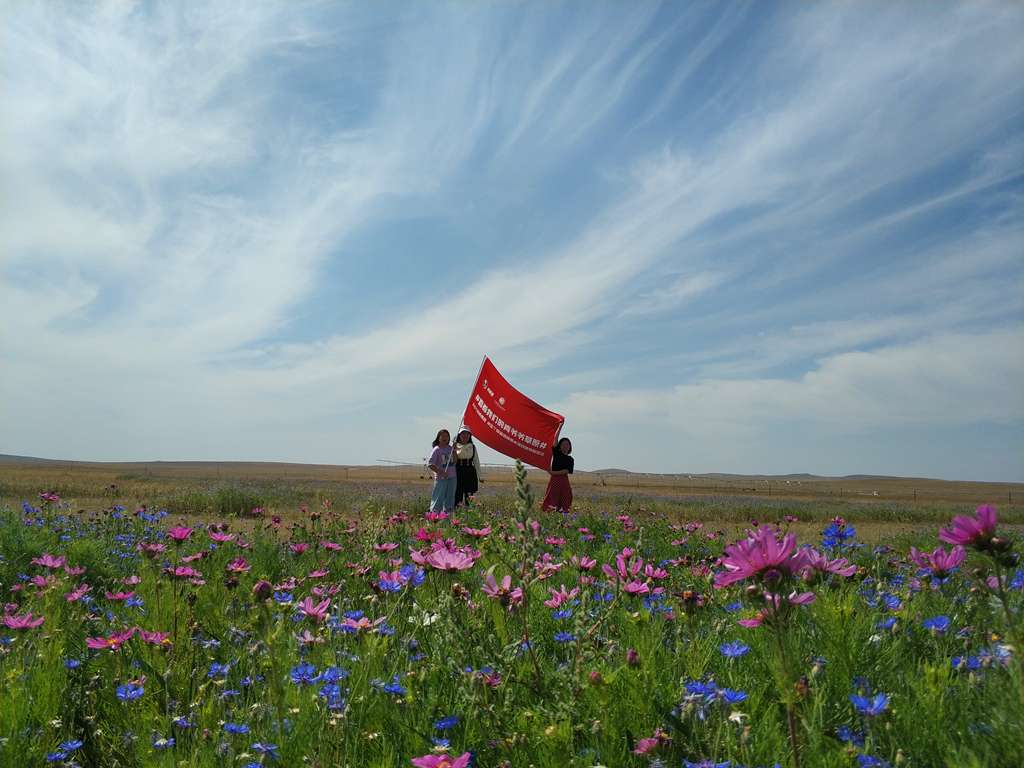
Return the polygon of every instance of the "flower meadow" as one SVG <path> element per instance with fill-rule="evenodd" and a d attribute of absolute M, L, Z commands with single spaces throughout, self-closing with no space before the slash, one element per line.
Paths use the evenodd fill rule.
<path fill-rule="evenodd" d="M 327 502 L 285 525 L 281 521 L 185 523 L 144 507 L 75 513 L 53 492 L 0 513 L 0 582 L 4 602 L 0 636 L 0 766 L 417 766 L 421 768 L 564 766 L 717 766 L 1020 766 L 1024 757 L 1024 674 L 1020 659 L 1024 583 L 1019 538 L 1002 530 L 990 505 L 937 526 L 931 540 L 915 546 L 864 546 L 852 525 L 837 517 L 812 541 L 798 541 L 787 519 L 752 522 L 746 535 L 727 541 L 711 522 L 670 522 L 640 511 L 595 508 L 572 514 L 539 513 L 520 465 L 515 499 L 478 501 L 452 515 L 382 510 L 356 518 L 335 513 Z"/>

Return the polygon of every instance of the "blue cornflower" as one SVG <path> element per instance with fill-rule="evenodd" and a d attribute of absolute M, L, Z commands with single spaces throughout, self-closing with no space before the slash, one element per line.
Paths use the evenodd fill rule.
<path fill-rule="evenodd" d="M 719 649 L 723 656 L 730 658 L 737 658 L 742 656 L 750 651 L 750 647 L 747 645 L 737 641 L 720 644 Z"/>
<path fill-rule="evenodd" d="M 1015 572 L 1013 577 L 1009 584 L 1010 589 L 1020 590 L 1024 589 L 1024 570 L 1018 568 Z"/>
<path fill-rule="evenodd" d="M 81 661 L 76 659 L 66 659 L 64 664 L 67 669 L 76 669 L 81 666 Z"/>
<path fill-rule="evenodd" d="M 230 663 L 223 663 L 211 662 L 207 675 L 208 678 L 216 678 L 218 677 L 223 678 L 227 676 L 230 669 Z"/>
<path fill-rule="evenodd" d="M 233 734 L 245 734 L 249 733 L 249 728 L 246 724 L 232 723 L 229 722 L 224 724 L 223 729 L 227 732 Z"/>
<path fill-rule="evenodd" d="M 303 662 L 292 669 L 290 674 L 292 682 L 299 685 L 315 683 L 317 679 L 317 671 L 315 666 L 308 662 Z"/>
<path fill-rule="evenodd" d="M 144 608 L 144 602 L 142 598 L 136 595 L 126 600 L 124 604 L 126 607 L 137 608 Z"/>
<path fill-rule="evenodd" d="M 402 566 L 399 570 L 400 575 L 410 584 L 414 587 L 418 587 L 424 583 L 425 579 L 425 569 L 411 564 L 407 564 Z"/>
<path fill-rule="evenodd" d="M 119 699 L 126 702 L 136 700 L 142 696 L 144 692 L 144 686 L 133 683 L 126 683 L 117 687 L 116 694 Z"/>
<path fill-rule="evenodd" d="M 319 689 L 318 695 L 326 701 L 329 709 L 337 711 L 343 709 L 345 704 L 344 696 L 348 691 L 343 691 L 339 685 L 335 683 L 327 683 Z"/>
<path fill-rule="evenodd" d="M 273 598 L 277 603 L 282 604 L 288 604 L 292 602 L 293 598 L 292 594 L 290 592 L 282 591 L 275 591 L 273 594 Z"/>
<path fill-rule="evenodd" d="M 557 620 L 561 620 L 571 618 L 573 614 L 571 609 L 561 609 L 563 610 L 554 611 L 552 614 L 552 618 Z"/>
<path fill-rule="evenodd" d="M 400 592 L 403 586 L 403 582 L 399 579 L 392 579 L 383 577 L 378 580 L 378 587 L 383 591 L 395 593 Z"/>
<path fill-rule="evenodd" d="M 836 730 L 836 737 L 841 741 L 845 743 L 851 744 L 857 747 L 863 747 L 865 738 L 862 732 L 854 730 L 848 726 L 842 725 Z"/>
<path fill-rule="evenodd" d="M 728 768 L 732 765 L 731 761 L 715 762 L 709 759 L 694 762 L 684 759 L 683 764 L 684 768 Z"/>
<path fill-rule="evenodd" d="M 863 754 L 859 754 L 857 757 L 857 762 L 858 768 L 890 768 L 890 763 L 880 758 L 874 756 Z"/>
<path fill-rule="evenodd" d="M 685 689 L 692 696 L 704 697 L 709 699 L 713 697 L 717 691 L 717 687 L 713 681 L 706 682 L 697 680 L 692 680 L 684 684 Z"/>
<path fill-rule="evenodd" d="M 896 617 L 890 616 L 876 623 L 876 628 L 882 630 L 887 630 L 891 629 L 895 625 L 897 621 Z"/>
<path fill-rule="evenodd" d="M 726 605 L 725 610 L 732 613 L 742 610 L 743 606 L 742 602 L 736 601 Z"/>
<path fill-rule="evenodd" d="M 568 632 L 561 631 L 554 634 L 554 640 L 560 643 L 567 643 L 575 641 L 576 637 L 572 634 Z"/>
<path fill-rule="evenodd" d="M 737 704 L 747 700 L 747 695 L 745 692 L 732 690 L 727 688 L 722 688 L 717 691 L 717 696 L 719 699 L 727 704 Z"/>
<path fill-rule="evenodd" d="M 46 754 L 45 758 L 47 762 L 58 762 L 66 760 L 67 755 L 66 753 L 59 751 Z"/>
<path fill-rule="evenodd" d="M 343 618 L 349 618 L 354 620 L 358 620 L 364 616 L 364 611 L 360 610 L 351 610 L 343 613 Z"/>
<path fill-rule="evenodd" d="M 385 683 L 378 679 L 371 681 L 371 685 L 389 694 L 397 696 L 402 696 L 406 694 L 406 690 L 399 682 L 399 676 L 395 675 L 390 683 Z"/>
<path fill-rule="evenodd" d="M 889 701 L 888 694 L 880 693 L 871 698 L 856 694 L 852 694 L 848 697 L 858 713 L 868 717 L 874 717 L 882 713 L 887 709 Z"/>
<path fill-rule="evenodd" d="M 969 670 L 975 671 L 982 668 L 982 664 L 980 658 L 977 656 L 969 656 L 965 657 L 961 656 L 954 656 L 951 661 L 951 667 L 955 670 L 965 667 Z"/>
<path fill-rule="evenodd" d="M 328 667 L 318 678 L 321 682 L 330 683 L 335 683 L 348 677 L 350 673 L 342 668 L 338 667 Z"/>
<path fill-rule="evenodd" d="M 899 610 L 902 606 L 902 602 L 899 597 L 890 593 L 883 593 L 880 597 L 885 608 L 892 611 Z"/>
<path fill-rule="evenodd" d="M 62 751 L 68 753 L 72 752 L 82 747 L 84 742 L 81 740 L 68 740 L 60 744 L 58 748 Z"/>
<path fill-rule="evenodd" d="M 949 628 L 951 621 L 948 616 L 941 615 L 926 619 L 922 623 L 923 628 L 938 634 L 944 633 Z"/>
<path fill-rule="evenodd" d="M 446 749 L 450 747 L 450 739 L 437 737 L 432 737 L 431 742 L 434 747 L 438 747 Z"/>
<path fill-rule="evenodd" d="M 434 723 L 434 728 L 438 730 L 446 730 L 456 727 L 460 721 L 460 718 L 456 715 L 451 715 L 444 718 L 440 719 Z"/>
<path fill-rule="evenodd" d="M 274 744 L 270 743 L 257 742 L 250 745 L 250 749 L 260 754 L 268 755 L 276 760 L 279 756 L 277 752 L 278 746 Z"/>
<path fill-rule="evenodd" d="M 187 729 L 193 727 L 193 723 L 190 722 L 186 716 L 179 716 L 172 719 L 172 724 L 177 728 L 183 729 Z"/>
<path fill-rule="evenodd" d="M 163 738 L 153 737 L 152 746 L 156 749 L 162 749 L 173 748 L 175 745 L 175 737 Z"/>

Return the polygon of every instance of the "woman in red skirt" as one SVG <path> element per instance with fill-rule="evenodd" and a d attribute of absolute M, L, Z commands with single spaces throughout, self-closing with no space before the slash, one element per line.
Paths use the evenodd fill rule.
<path fill-rule="evenodd" d="M 572 446 L 570 439 L 562 437 L 557 443 L 553 451 L 549 482 L 545 497 L 542 503 L 542 509 L 570 512 L 572 503 L 572 491 L 568 476 L 573 473 L 574 461 L 571 456 Z"/>

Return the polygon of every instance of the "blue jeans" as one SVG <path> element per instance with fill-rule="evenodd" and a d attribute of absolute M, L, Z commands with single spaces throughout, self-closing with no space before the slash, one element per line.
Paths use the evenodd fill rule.
<path fill-rule="evenodd" d="M 450 512 L 454 510 L 456 489 L 456 477 L 442 479 L 435 479 L 433 486 L 430 507 L 430 512 L 435 512 L 446 511 Z"/>

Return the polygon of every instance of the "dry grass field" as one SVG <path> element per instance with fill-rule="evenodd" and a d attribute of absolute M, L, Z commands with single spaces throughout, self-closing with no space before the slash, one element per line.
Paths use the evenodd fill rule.
<path fill-rule="evenodd" d="M 94 492 L 115 486 L 122 492 L 138 496 L 158 497 L 190 483 L 230 482 L 320 486 L 360 484 L 392 484 L 428 488 L 431 482 L 425 466 L 356 466 L 262 462 L 144 462 L 110 463 L 71 462 L 0 457 L 0 498 L 41 488 L 65 490 L 65 494 L 100 497 L 107 494 Z M 613 470 L 602 472 L 577 472 L 573 477 L 574 489 L 667 497 L 678 496 L 729 495 L 802 499 L 841 499 L 874 501 L 973 503 L 981 500 L 1005 506 L 1024 504 L 1024 483 L 1000 483 L 857 475 L 836 478 L 807 475 L 776 476 L 713 474 L 648 474 Z M 485 467 L 482 474 L 485 485 L 510 487 L 514 480 L 512 467 Z M 539 470 L 530 470 L 535 475 L 543 475 Z"/>
<path fill-rule="evenodd" d="M 171 514 L 209 520 L 227 514 L 243 517 L 254 507 L 261 507 L 266 515 L 290 516 L 301 506 L 331 501 L 335 508 L 359 514 L 368 509 L 425 507 L 431 484 L 426 468 L 414 466 L 347 466 L 280 463 L 204 462 L 87 463 L 0 457 L 0 507 L 18 508 L 23 500 L 34 501 L 42 490 L 55 491 L 76 510 L 95 512 L 117 503 L 131 508 L 141 505 L 167 509 Z M 822 522 L 837 514 L 857 522 L 863 538 L 876 541 L 891 534 L 915 531 L 986 502 L 999 506 L 1001 520 L 1013 526 L 1024 524 L 1024 483 L 954 482 L 928 479 L 860 476 L 833 478 L 807 476 L 663 475 L 611 472 L 578 472 L 572 479 L 578 503 L 597 507 L 639 509 L 673 519 L 700 519 L 730 532 L 755 519 L 779 519 L 787 513 L 799 517 L 809 534 L 820 529 Z M 484 467 L 481 494 L 498 498 L 512 494 L 512 468 Z M 536 492 L 543 489 L 547 476 L 539 470 L 529 471 Z"/>

